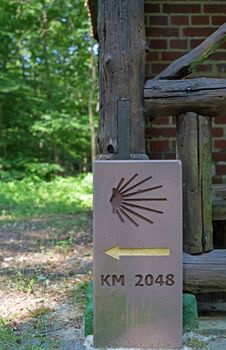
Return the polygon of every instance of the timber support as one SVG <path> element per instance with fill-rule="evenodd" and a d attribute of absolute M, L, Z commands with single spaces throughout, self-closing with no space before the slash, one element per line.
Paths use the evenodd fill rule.
<path fill-rule="evenodd" d="M 185 81 L 175 80 L 183 78 L 192 72 L 196 66 L 202 63 L 222 45 L 226 39 L 226 23 L 219 28 L 219 29 L 192 51 L 178 59 L 171 64 L 159 74 L 151 81 L 147 81 L 144 89 L 145 105 L 146 113 L 149 112 L 152 118 L 158 115 L 175 115 L 177 118 L 177 157 L 182 160 L 183 178 L 183 211 L 184 251 L 190 254 L 198 254 L 211 251 L 213 247 L 212 210 L 212 203 L 211 192 L 212 188 L 211 177 L 211 117 L 217 116 L 225 109 L 226 101 L 226 84 L 225 80 L 217 79 L 194 79 Z"/>
<path fill-rule="evenodd" d="M 100 44 L 100 111 L 100 122 L 98 139 L 99 151 L 98 159 L 148 159 L 145 153 L 144 123 L 143 110 L 143 93 L 145 61 L 145 39 L 144 16 L 144 5 L 143 1 L 131 0 L 121 0 L 117 1 L 111 0 L 99 0 L 98 13 L 98 33 Z M 122 139 L 126 144 L 126 150 L 122 150 Z M 125 114 L 121 113 L 123 108 Z"/>
<path fill-rule="evenodd" d="M 191 112 L 179 115 L 177 119 L 177 156 L 182 162 L 183 186 L 183 215 L 184 237 L 184 250 L 189 253 L 194 254 L 198 254 L 202 252 L 207 252 L 213 249 L 212 224 L 212 212 L 211 189 L 211 118 L 204 117 Z"/>

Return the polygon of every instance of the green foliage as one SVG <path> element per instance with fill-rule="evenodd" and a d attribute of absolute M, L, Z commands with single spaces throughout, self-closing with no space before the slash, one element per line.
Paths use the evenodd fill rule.
<path fill-rule="evenodd" d="M 91 47 L 95 44 L 90 36 L 90 27 L 85 0 L 36 0 L 32 1 L 10 0 L 1 0 L 0 20 L 1 24 L 0 35 L 0 153 L 2 157 L 0 178 L 11 176 L 18 178 L 23 178 L 25 174 L 33 173 L 45 178 L 49 176 L 49 171 L 45 172 L 46 163 L 50 166 L 50 173 L 58 174 L 63 171 L 67 175 L 90 167 L 90 136 L 88 110 L 88 102 L 91 85 L 91 68 L 90 61 Z M 95 96 L 93 103 L 95 106 L 97 97 Z M 55 168 L 56 164 L 60 165 L 59 169 Z"/>
<path fill-rule="evenodd" d="M 13 330 L 10 326 L 8 321 L 2 317 L 0 317 L 0 346 L 1 350 L 18 349 L 19 349 L 20 339 L 19 337 L 14 334 Z"/>
<path fill-rule="evenodd" d="M 49 308 L 43 308 L 43 310 L 39 309 L 38 308 L 36 316 L 35 311 L 33 316 L 37 318 L 38 321 L 37 328 L 35 335 L 33 329 L 28 329 L 27 333 L 23 335 L 20 335 L 15 332 L 8 321 L 2 317 L 0 317 L 0 349 L 3 350 L 40 350 L 49 349 L 53 350 L 55 349 L 59 349 L 57 342 L 46 338 L 45 333 L 45 329 L 46 327 L 44 318 L 47 313 L 51 312 Z"/>
<path fill-rule="evenodd" d="M 0 180 L 0 212 L 4 220 L 7 217 L 25 217 L 55 214 L 73 214 L 82 211 L 91 209 L 92 205 L 92 176 L 89 172 L 89 174 L 66 178 L 60 177 L 56 177 L 50 181 L 46 181 L 30 177 L 25 178 L 22 180 L 14 180 L 6 182 Z"/>
<path fill-rule="evenodd" d="M 16 287 L 20 292 L 29 293 L 34 293 L 35 289 L 35 286 L 37 282 L 37 276 L 25 277 L 23 273 L 21 271 L 17 271 L 12 277 L 11 280 L 12 284 L 16 286 Z"/>

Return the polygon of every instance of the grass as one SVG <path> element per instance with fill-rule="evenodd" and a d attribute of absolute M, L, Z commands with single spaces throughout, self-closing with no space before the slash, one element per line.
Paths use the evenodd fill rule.
<path fill-rule="evenodd" d="M 0 181 L 0 220 L 11 220 L 21 218 L 28 218 L 34 216 L 38 216 L 56 214 L 72 214 L 92 209 L 92 174 L 79 175 L 79 176 L 66 178 L 58 177 L 49 182 L 35 179 L 29 177 L 22 180 Z"/>
<path fill-rule="evenodd" d="M 5 233 L 13 231 L 14 233 L 29 232 L 29 242 L 24 241 L 27 248 L 35 246 L 36 250 L 48 255 L 57 253 L 66 254 L 72 250 L 79 244 L 83 245 L 89 235 L 91 220 L 92 198 L 92 174 L 84 174 L 74 177 L 65 178 L 56 177 L 50 182 L 29 177 L 21 180 L 0 181 L 0 227 Z M 49 323 L 48 319 L 55 310 L 48 305 L 43 305 L 31 310 L 27 309 L 28 315 L 24 321 L 26 332 L 14 329 L 11 316 L 7 319 L 0 316 L 0 350 L 53 350 L 59 348 L 59 340 L 48 334 Z M 28 273 L 26 268 L 15 266 L 13 274 L 7 276 L 10 288 L 26 294 L 36 298 L 36 294 L 44 300 L 49 277 L 41 268 L 46 269 L 45 265 L 34 265 L 33 270 Z M 83 306 L 85 298 L 86 282 L 82 283 L 77 287 L 71 283 L 66 275 L 65 280 L 65 292 L 70 293 L 73 302 Z M 60 285 L 60 281 L 54 276 L 54 284 Z M 87 256 L 91 255 L 89 250 Z"/>

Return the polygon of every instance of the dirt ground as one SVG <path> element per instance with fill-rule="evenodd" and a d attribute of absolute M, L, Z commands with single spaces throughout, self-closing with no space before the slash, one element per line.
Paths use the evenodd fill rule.
<path fill-rule="evenodd" d="M 1 324 L 0 343 L 0 349 L 18 349 L 46 349 L 50 350 L 55 349 L 74 349 L 78 350 L 83 342 L 79 340 L 83 333 L 82 324 L 85 296 L 85 287 L 91 277 L 92 263 L 92 246 L 91 213 L 86 213 L 73 216 L 48 217 L 16 222 L 2 222 L 0 228 L 0 320 Z"/>
<path fill-rule="evenodd" d="M 0 225 L 0 350 L 92 350 L 92 340 L 88 339 L 84 340 L 83 318 L 87 284 L 92 276 L 92 228 L 91 220 L 93 215 L 89 212 L 74 215 L 41 217 L 23 221 L 11 221 L 3 220 Z M 211 350 L 226 350 L 226 317 L 222 319 L 206 319 L 202 320 L 200 331 L 184 335 L 184 350 L 202 349 Z"/>

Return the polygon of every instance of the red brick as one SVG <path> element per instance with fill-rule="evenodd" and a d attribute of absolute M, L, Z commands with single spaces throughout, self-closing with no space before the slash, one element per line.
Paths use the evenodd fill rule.
<path fill-rule="evenodd" d="M 194 5 L 186 4 L 164 4 L 163 7 L 163 12 L 170 13 L 200 13 L 201 9 L 200 5 L 198 4 L 192 4 Z"/>
<path fill-rule="evenodd" d="M 184 39 L 174 39 L 170 40 L 170 48 L 175 49 L 187 49 L 188 47 L 188 40 Z"/>
<path fill-rule="evenodd" d="M 152 78 L 151 69 L 151 64 L 147 64 L 147 63 L 146 61 L 145 68 L 145 76 L 146 80 L 151 79 Z"/>
<path fill-rule="evenodd" d="M 212 155 L 212 157 L 215 162 L 218 161 L 226 161 L 226 152 L 222 153 L 224 152 L 214 152 Z"/>
<path fill-rule="evenodd" d="M 163 157 L 163 159 L 167 160 L 168 159 L 176 159 L 176 153 L 174 152 L 164 152 Z"/>
<path fill-rule="evenodd" d="M 213 128 L 212 131 L 212 136 L 215 137 L 223 137 L 224 135 L 224 129 L 222 128 Z"/>
<path fill-rule="evenodd" d="M 163 153 L 161 152 L 151 152 L 150 155 L 150 159 L 155 159 L 156 160 L 163 159 Z"/>
<path fill-rule="evenodd" d="M 160 12 L 160 5 L 158 4 L 144 4 L 144 11 L 147 12 L 152 13 L 156 13 Z"/>
<path fill-rule="evenodd" d="M 215 148 L 224 149 L 226 148 L 226 140 L 214 140 L 214 146 Z"/>
<path fill-rule="evenodd" d="M 159 73 L 169 65 L 166 64 L 152 64 L 152 70 L 153 74 L 157 74 Z"/>
<path fill-rule="evenodd" d="M 204 12 L 207 13 L 221 13 L 221 14 L 226 12 L 226 5 L 224 4 L 217 4 L 211 5 L 213 4 L 207 4 L 209 5 L 204 5 Z"/>
<path fill-rule="evenodd" d="M 226 124 L 226 116 L 219 116 L 215 118 L 214 119 L 215 124 Z"/>
<path fill-rule="evenodd" d="M 221 45 L 221 49 L 226 49 L 226 42 L 225 42 Z"/>
<path fill-rule="evenodd" d="M 172 51 L 174 52 L 162 52 L 162 60 L 165 61 L 171 61 L 176 59 L 182 56 L 183 53 L 179 52 L 178 52 Z"/>
<path fill-rule="evenodd" d="M 155 118 L 153 122 L 152 121 L 152 125 L 168 125 L 169 123 L 169 117 L 167 116 L 162 116 L 164 117 L 159 117 Z"/>
<path fill-rule="evenodd" d="M 169 146 L 169 144 L 168 140 L 153 140 L 150 142 L 151 148 L 151 150 L 156 151 L 164 150 L 168 150 Z"/>
<path fill-rule="evenodd" d="M 211 64 L 202 64 L 198 66 L 197 65 L 196 72 L 202 73 L 200 72 L 208 72 L 212 71 L 213 67 Z"/>
<path fill-rule="evenodd" d="M 214 29 L 210 27 L 188 27 L 183 29 L 183 34 L 186 36 L 193 37 L 191 36 L 200 37 L 206 37 L 210 35 L 214 32 Z"/>
<path fill-rule="evenodd" d="M 219 60 L 217 61 L 221 60 L 224 60 L 225 62 L 226 58 L 226 52 L 224 51 L 220 51 L 218 52 L 217 52 L 210 56 L 212 57 L 209 59 L 214 60 Z"/>
<path fill-rule="evenodd" d="M 212 179 L 212 183 L 215 184 L 222 184 L 223 183 L 223 179 L 219 176 L 213 176 Z"/>
<path fill-rule="evenodd" d="M 146 60 L 149 61 L 159 61 L 159 52 L 155 52 L 151 51 L 147 53 Z"/>
<path fill-rule="evenodd" d="M 215 25 L 221 25 L 226 22 L 226 16 L 212 16 L 212 24 Z"/>
<path fill-rule="evenodd" d="M 226 165 L 216 165 L 216 174 L 219 175 L 226 175 Z"/>
<path fill-rule="evenodd" d="M 163 39 L 157 40 L 159 39 L 151 39 L 150 44 L 151 49 L 166 49 L 167 47 L 167 41 Z"/>
<path fill-rule="evenodd" d="M 173 28 L 167 27 L 166 28 L 162 27 L 150 27 L 146 29 L 146 33 L 148 36 L 155 37 L 164 37 L 168 36 L 173 37 L 177 37 L 178 35 L 178 30 L 177 28 Z"/>
<path fill-rule="evenodd" d="M 204 41 L 204 37 L 203 39 L 191 39 L 190 42 L 190 48 L 192 49 L 196 47 Z"/>
<path fill-rule="evenodd" d="M 168 16 L 151 16 L 150 15 L 149 20 L 150 25 L 167 25 L 168 23 Z"/>
<path fill-rule="evenodd" d="M 210 17 L 208 16 L 204 16 L 198 15 L 200 16 L 192 16 L 192 25 L 207 25 L 205 24 L 209 25 L 210 21 Z"/>
<path fill-rule="evenodd" d="M 225 73 L 226 71 L 226 64 L 224 63 L 220 64 L 217 64 L 217 69 L 219 73 Z"/>
<path fill-rule="evenodd" d="M 175 116 L 170 117 L 172 118 L 172 122 L 171 120 L 172 125 L 176 125 L 176 123 L 177 117 Z"/>
<path fill-rule="evenodd" d="M 174 25 L 188 25 L 189 21 L 189 20 L 188 16 L 172 16 L 171 19 L 171 24 Z"/>
<path fill-rule="evenodd" d="M 174 128 L 168 128 L 170 127 L 166 128 L 160 127 L 158 128 L 151 128 L 151 133 L 152 137 L 161 137 L 159 136 L 166 137 L 176 137 L 176 129 Z"/>

